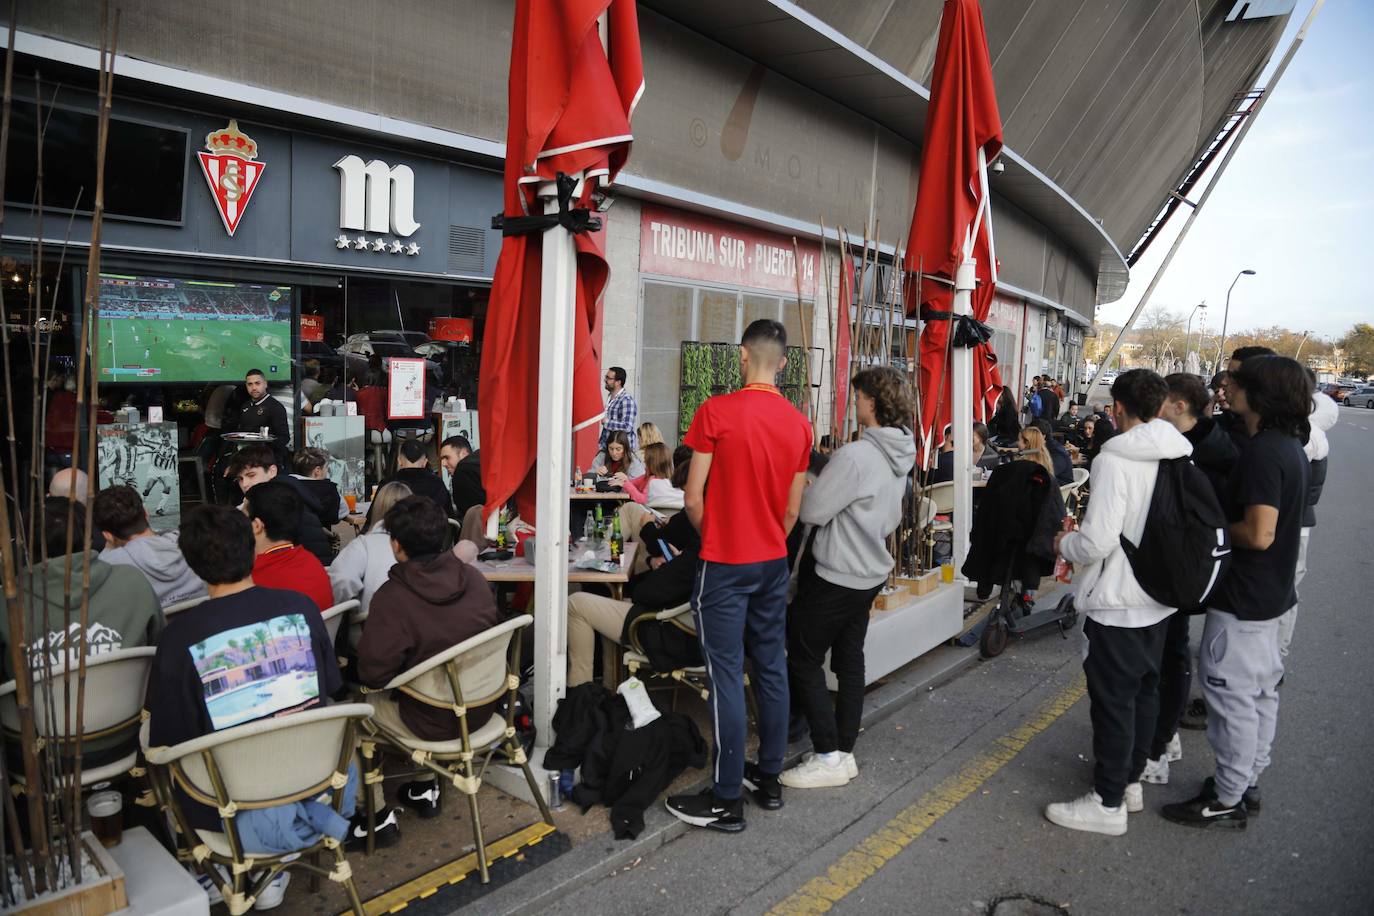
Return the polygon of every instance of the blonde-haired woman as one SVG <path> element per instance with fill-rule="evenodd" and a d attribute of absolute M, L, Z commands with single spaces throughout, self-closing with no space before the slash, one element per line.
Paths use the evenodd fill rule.
<path fill-rule="evenodd" d="M 638 446 L 641 456 L 648 445 L 659 443 L 665 443 L 663 436 L 656 424 L 651 421 L 645 421 L 637 427 L 637 434 Z"/>
<path fill-rule="evenodd" d="M 328 568 L 335 603 L 358 598 L 360 602 L 360 615 L 367 615 L 373 593 L 388 579 L 389 571 L 396 561 L 390 545 L 390 537 L 383 524 L 386 514 L 394 505 L 413 493 L 405 483 L 391 482 L 380 487 L 370 508 L 371 523 L 361 534 L 344 547 Z"/>
<path fill-rule="evenodd" d="M 1033 427 L 1026 427 L 1020 431 L 1018 441 L 1020 451 L 1018 457 L 1025 460 L 1029 460 L 1037 463 L 1044 467 L 1053 478 L 1055 471 L 1043 432 Z"/>

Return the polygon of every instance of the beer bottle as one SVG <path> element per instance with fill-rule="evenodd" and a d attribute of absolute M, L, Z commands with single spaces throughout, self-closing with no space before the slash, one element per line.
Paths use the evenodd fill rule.
<path fill-rule="evenodd" d="M 623 551 L 623 540 L 621 532 L 620 521 L 618 515 L 612 521 L 612 531 L 610 541 L 610 557 L 613 562 L 621 562 Z"/>
<path fill-rule="evenodd" d="M 509 541 L 508 528 L 508 514 L 506 509 L 501 509 L 498 518 L 498 528 L 496 542 L 497 549 L 502 551 L 506 549 Z"/>

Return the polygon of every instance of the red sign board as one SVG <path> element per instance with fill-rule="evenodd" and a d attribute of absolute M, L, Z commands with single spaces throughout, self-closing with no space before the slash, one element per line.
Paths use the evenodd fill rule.
<path fill-rule="evenodd" d="M 645 204 L 642 208 L 640 266 L 641 272 L 748 288 L 760 289 L 796 295 L 797 277 L 800 272 L 802 296 L 814 298 L 820 269 L 819 245 L 799 241 L 795 257 L 791 237 L 678 210 Z"/>
<path fill-rule="evenodd" d="M 300 318 L 300 339 L 304 341 L 324 341 L 324 320 L 322 316 L 316 315 L 308 315 L 302 314 Z"/>
<path fill-rule="evenodd" d="M 437 341 L 445 341 L 465 343 L 471 343 L 473 336 L 473 322 L 471 318 L 437 317 L 429 320 L 428 334 L 430 338 Z"/>

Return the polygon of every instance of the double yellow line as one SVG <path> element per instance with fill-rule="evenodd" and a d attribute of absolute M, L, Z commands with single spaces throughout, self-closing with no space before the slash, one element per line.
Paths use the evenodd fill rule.
<path fill-rule="evenodd" d="M 828 912 L 834 904 L 855 890 L 967 797 L 971 795 L 1086 694 L 1086 684 L 1080 675 L 1074 683 L 1041 706 L 1024 724 L 996 740 L 992 748 L 975 756 L 956 773 L 945 779 L 842 856 L 823 875 L 812 878 L 769 910 L 776 916 L 798 916 Z"/>

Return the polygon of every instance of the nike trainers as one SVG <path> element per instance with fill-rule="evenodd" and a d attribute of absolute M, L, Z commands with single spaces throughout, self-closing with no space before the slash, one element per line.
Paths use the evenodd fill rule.
<path fill-rule="evenodd" d="M 805 789 L 843 786 L 849 783 L 851 779 L 846 770 L 845 762 L 841 759 L 828 763 L 822 755 L 813 754 L 797 766 L 783 772 L 779 778 L 781 784 L 793 788 Z"/>
<path fill-rule="evenodd" d="M 188 870 L 196 880 L 206 894 L 210 906 L 214 906 L 223 902 L 223 897 L 218 883 L 202 872 L 189 866 Z M 215 865 L 211 865 L 220 876 L 223 882 L 227 883 L 229 879 L 223 869 Z"/>
<path fill-rule="evenodd" d="M 424 819 L 428 819 L 439 816 L 442 812 L 440 784 L 437 780 L 407 782 L 399 787 L 397 795 L 398 802 Z"/>
<path fill-rule="evenodd" d="M 745 763 L 742 785 L 751 792 L 755 804 L 766 810 L 777 810 L 784 806 L 779 775 L 765 774 L 756 763 Z"/>
<path fill-rule="evenodd" d="M 1140 778 L 1141 782 L 1160 785 L 1167 785 L 1169 780 L 1169 758 L 1167 752 L 1158 758 L 1147 760 Z"/>
<path fill-rule="evenodd" d="M 400 840 L 398 809 L 392 808 L 378 812 L 374 815 L 375 821 L 374 835 L 376 848 L 386 848 L 396 845 Z M 365 813 L 359 812 L 352 818 L 344 844 L 346 849 L 366 848 L 367 826 Z"/>
<path fill-rule="evenodd" d="M 1127 813 L 1138 813 L 1143 811 L 1143 788 L 1141 782 L 1129 783 L 1125 790 L 1123 798 L 1123 803 Z"/>
<path fill-rule="evenodd" d="M 288 871 L 283 870 L 258 894 L 253 909 L 262 911 L 274 909 L 282 904 L 286 889 L 292 877 Z"/>
<path fill-rule="evenodd" d="M 1045 816 L 1050 822 L 1065 828 L 1114 836 L 1124 835 L 1127 831 L 1127 810 L 1124 804 L 1111 808 L 1103 805 L 1101 797 L 1095 790 L 1071 801 L 1051 804 L 1045 808 Z"/>
<path fill-rule="evenodd" d="M 1242 803 L 1249 818 L 1255 818 L 1261 813 L 1262 805 L 1261 793 L 1259 786 L 1248 786 L 1242 797 Z M 1215 782 L 1214 777 L 1207 777 L 1204 781 L 1203 792 L 1215 794 Z"/>
<path fill-rule="evenodd" d="M 711 787 L 697 794 L 672 796 L 665 800 L 665 806 L 672 815 L 691 825 L 724 832 L 735 833 L 745 829 L 742 799 L 726 800 L 718 798 Z"/>
<path fill-rule="evenodd" d="M 851 780 L 858 777 L 859 773 L 856 760 L 854 756 L 851 752 L 840 752 L 844 767 L 845 773 Z M 802 754 L 801 762 L 804 763 L 816 756 L 815 752 L 806 752 Z"/>
<path fill-rule="evenodd" d="M 1166 746 L 1165 754 L 1167 761 L 1171 763 L 1180 761 L 1183 755 L 1180 737 L 1176 731 Z"/>
<path fill-rule="evenodd" d="M 1244 830 L 1247 825 L 1247 812 L 1242 802 L 1232 806 L 1223 805 L 1216 796 L 1214 786 L 1204 785 L 1203 790 L 1194 798 L 1184 802 L 1164 806 L 1161 811 L 1162 815 L 1171 822 L 1199 828 L 1215 827 Z"/>

